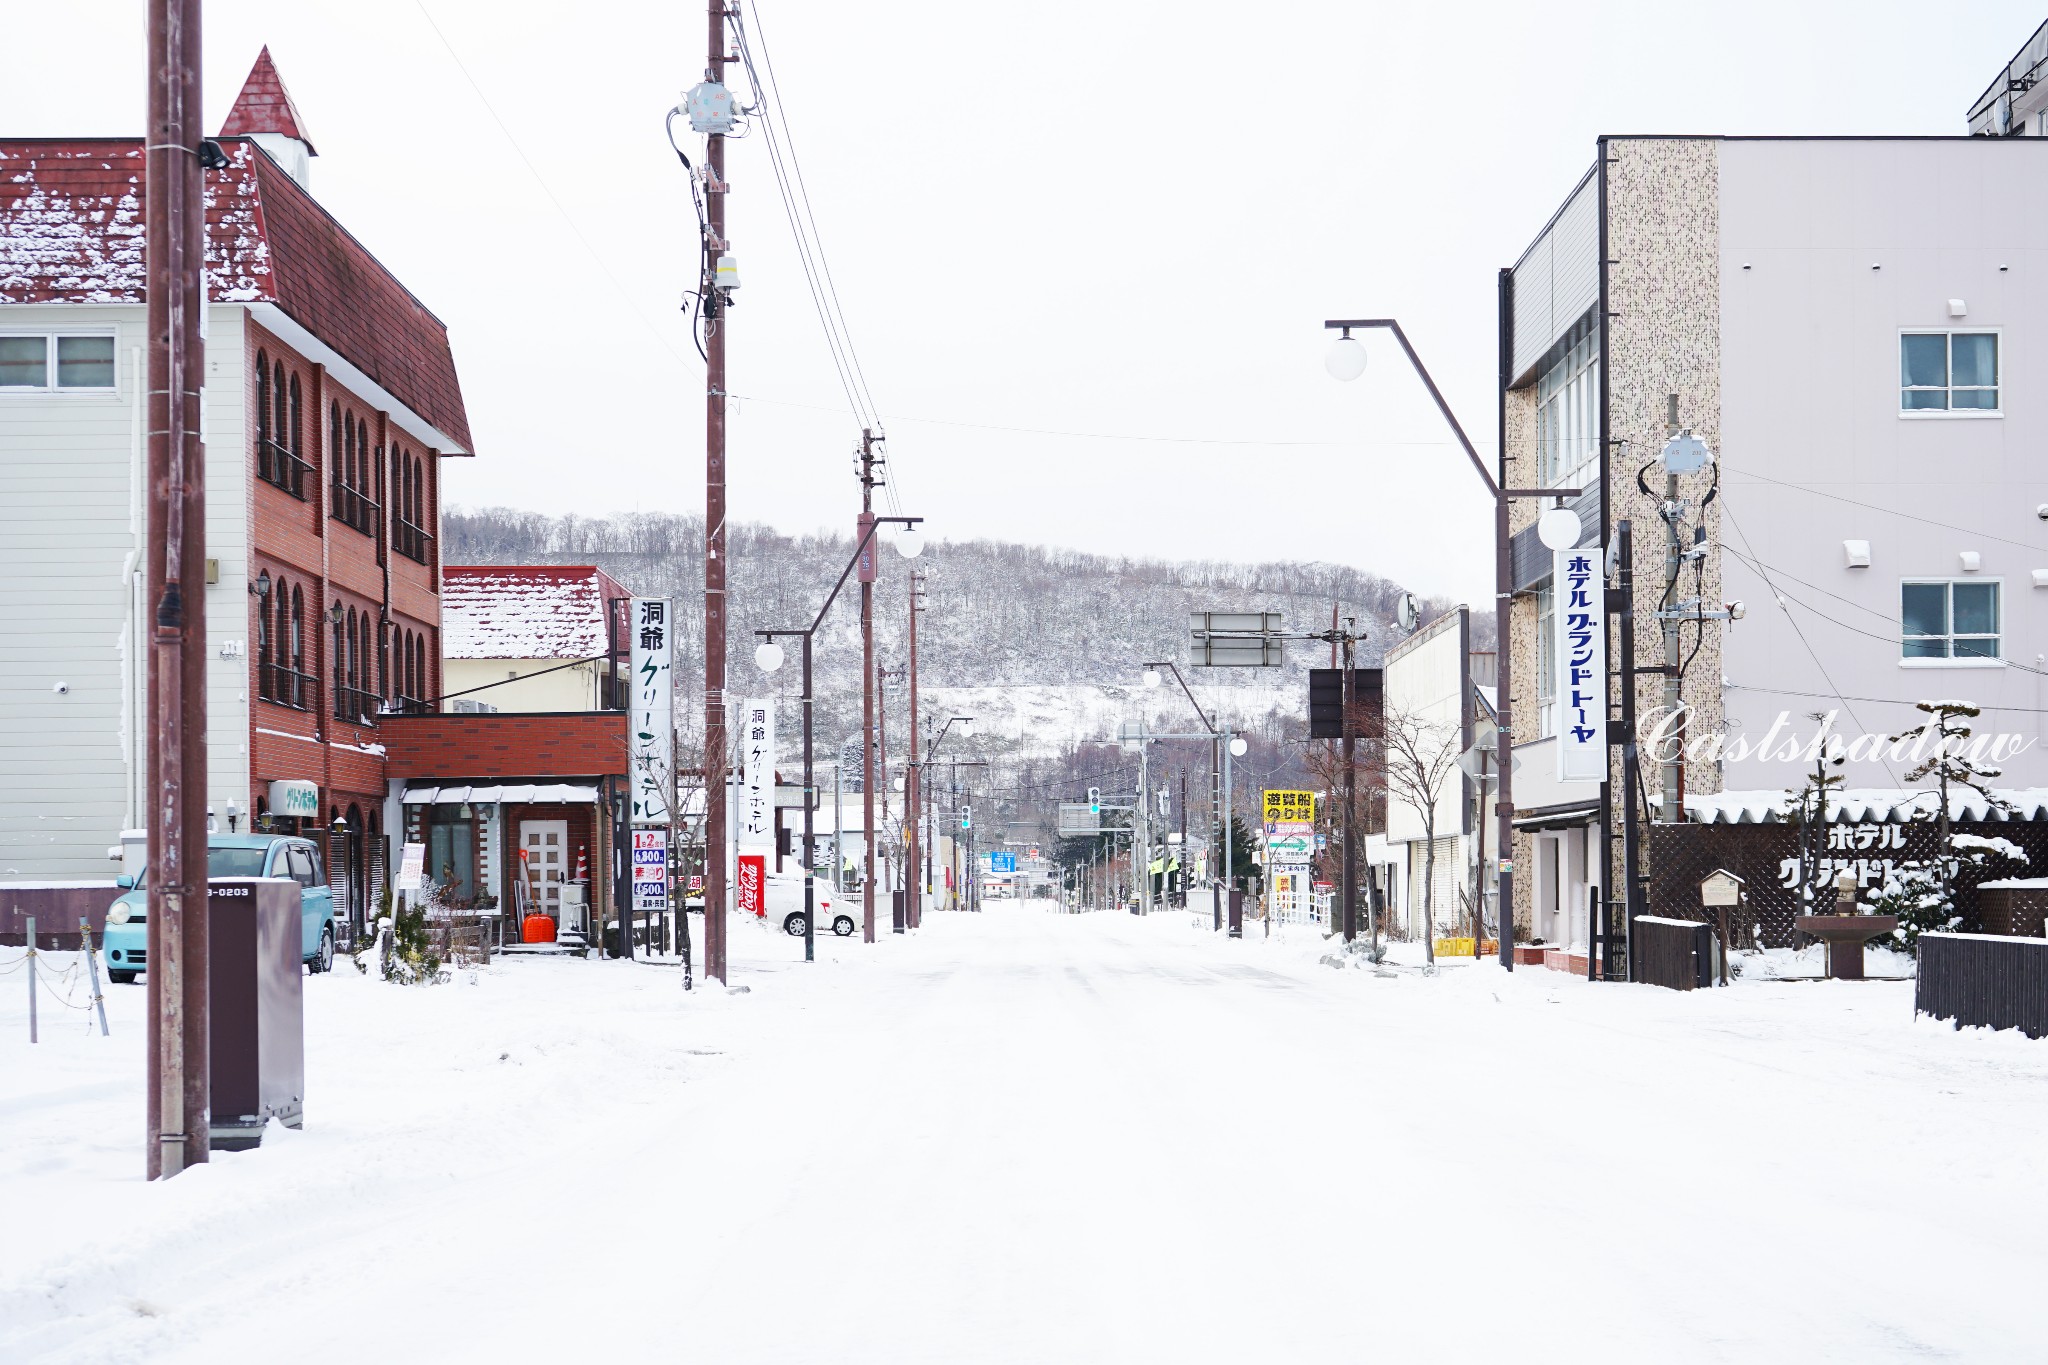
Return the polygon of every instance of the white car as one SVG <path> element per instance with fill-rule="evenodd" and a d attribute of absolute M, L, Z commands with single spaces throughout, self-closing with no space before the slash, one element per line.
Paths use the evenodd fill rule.
<path fill-rule="evenodd" d="M 779 917 L 785 932 L 792 936 L 801 936 L 805 933 L 804 912 L 804 877 L 799 874 L 771 874 L 768 878 L 768 912 L 771 917 Z M 852 935 L 858 926 L 849 914 L 839 912 L 829 878 L 818 878 L 813 880 L 813 895 L 819 929 L 829 928 L 834 934 L 843 937 Z"/>

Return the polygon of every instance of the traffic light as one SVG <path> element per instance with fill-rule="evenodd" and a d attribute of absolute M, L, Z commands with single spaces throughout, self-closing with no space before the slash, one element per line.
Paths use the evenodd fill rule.
<path fill-rule="evenodd" d="M 972 819 L 971 806 L 962 806 L 959 827 L 963 830 L 972 830 Z"/>
<path fill-rule="evenodd" d="M 1089 787 L 1088 792 L 1089 806 L 1091 815 L 1100 815 L 1100 787 Z"/>

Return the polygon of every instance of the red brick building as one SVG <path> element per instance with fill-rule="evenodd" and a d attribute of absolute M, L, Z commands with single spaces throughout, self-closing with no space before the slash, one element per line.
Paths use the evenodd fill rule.
<path fill-rule="evenodd" d="M 258 59 L 219 136 L 229 164 L 206 173 L 206 386 L 203 399 L 207 464 L 208 789 L 217 824 L 329 831 L 331 875 L 359 924 L 380 888 L 387 843 L 385 716 L 440 695 L 439 461 L 472 455 L 468 423 L 445 326 L 311 195 L 305 182 L 314 147 L 266 51 Z M 0 629 L 21 642 L 29 663 L 0 694 L 0 860 L 25 875 L 77 876 L 106 869 L 105 848 L 143 820 L 143 648 L 140 417 L 144 395 L 143 157 L 141 139 L 0 140 L 0 525 Z"/>

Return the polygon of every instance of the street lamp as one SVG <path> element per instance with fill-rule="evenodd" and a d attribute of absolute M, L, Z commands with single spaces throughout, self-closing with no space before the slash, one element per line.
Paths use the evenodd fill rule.
<path fill-rule="evenodd" d="M 896 538 L 897 551 L 907 559 L 922 552 L 922 536 L 915 529 L 923 518 L 888 516 L 873 518 L 810 626 L 800 629 L 756 630 L 764 642 L 755 651 L 755 662 L 764 672 L 775 673 L 786 659 L 777 637 L 796 636 L 801 638 L 803 763 L 804 783 L 803 820 L 804 917 L 805 961 L 814 961 L 815 935 L 815 899 L 813 851 L 815 794 L 813 755 L 813 639 L 827 613 L 883 523 L 900 524 L 908 529 Z M 868 828 L 863 835 L 869 842 L 869 864 L 871 868 L 874 831 Z"/>
<path fill-rule="evenodd" d="M 1325 366 L 1337 380 L 1355 380 L 1365 369 L 1363 347 L 1350 337 L 1355 327 L 1390 331 L 1421 380 L 1495 503 L 1496 631 L 1502 660 L 1507 659 L 1513 585 L 1510 520 L 1511 502 L 1518 498 L 1563 500 L 1581 495 L 1582 488 L 1519 489 L 1505 487 L 1486 466 L 1396 319 L 1346 319 L 1325 321 L 1325 329 L 1341 331 Z M 1498 729 L 1496 770 L 1499 775 L 1496 855 L 1500 961 L 1505 969 L 1513 971 L 1513 879 L 1511 855 L 1513 832 L 1511 690 L 1504 682 L 1498 689 Z M 1563 537 L 1566 528 L 1562 518 L 1551 516 L 1551 529 L 1547 536 L 1539 523 L 1538 538 L 1548 545 L 1553 537 Z M 1501 471 L 1505 474 L 1505 420 L 1503 416 Z M 1579 520 L 1561 505 L 1552 509 Z M 1343 349 L 1347 342 L 1358 350 L 1355 355 Z M 1578 532 L 1573 530 L 1571 543 L 1576 544 Z"/>
<path fill-rule="evenodd" d="M 1325 360 L 1325 367 L 1332 377 L 1345 382 L 1355 380 L 1362 375 L 1367 367 L 1367 354 L 1361 343 L 1351 337 L 1350 329 L 1347 325 L 1338 339 L 1333 342 Z"/>
<path fill-rule="evenodd" d="M 1232 780 L 1230 758 L 1243 756 L 1249 747 L 1243 738 L 1213 723 L 1196 700 L 1176 664 L 1169 660 L 1147 662 L 1143 679 L 1148 688 L 1157 687 L 1164 681 L 1160 669 L 1169 669 L 1212 739 L 1212 784 L 1220 772 L 1222 788 L 1220 793 L 1212 789 L 1212 829 L 1220 847 L 1222 878 L 1220 883 L 1212 881 L 1212 932 L 1223 928 L 1222 895 L 1233 879 L 1232 841 L 1226 813 L 1234 803 L 1234 784 Z"/>

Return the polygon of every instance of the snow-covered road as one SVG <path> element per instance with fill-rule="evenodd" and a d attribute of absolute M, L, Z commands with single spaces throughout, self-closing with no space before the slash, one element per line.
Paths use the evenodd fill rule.
<path fill-rule="evenodd" d="M 308 1128 L 154 1188 L 140 1182 L 141 989 L 111 991 L 116 1037 L 103 1041 L 45 1002 L 43 1042 L 30 1049 L 15 976 L 0 1008 L 0 1361 L 954 1361 L 2038 1360 L 2048 1357 L 2047 1222 L 2048 1045 L 1913 1021 L 1906 984 L 1766 984 L 1688 995 L 1468 964 L 1431 979 L 1320 967 L 1314 941 L 1220 941 L 1179 916 L 1071 916 L 997 905 L 981 916 L 931 915 L 921 934 L 872 946 L 827 939 L 809 968 L 791 939 L 736 925 L 734 993 L 681 991 L 673 968 L 594 962 L 518 962 L 432 990 L 389 987 L 344 972 L 308 981 Z"/>

